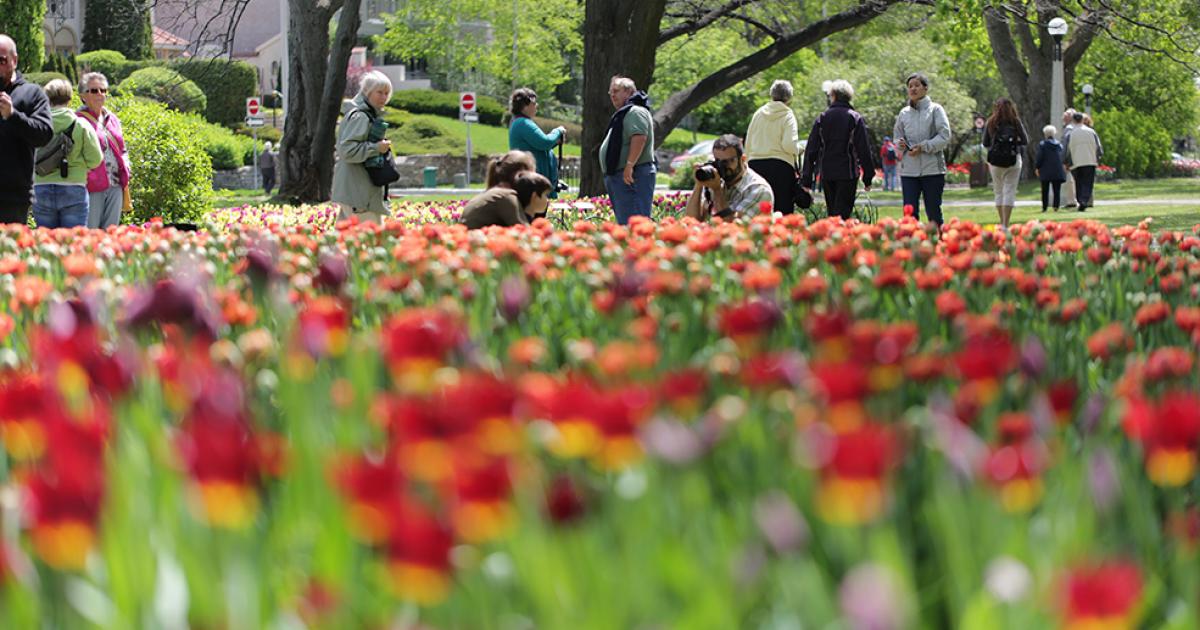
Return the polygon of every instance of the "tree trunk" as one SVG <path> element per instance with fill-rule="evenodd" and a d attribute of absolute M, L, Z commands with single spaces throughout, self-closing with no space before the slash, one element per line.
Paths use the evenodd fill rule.
<path fill-rule="evenodd" d="M 1053 40 L 1044 25 L 1061 13 L 1059 2 L 1038 2 L 1036 8 L 1030 7 L 1028 16 L 1013 15 L 1005 9 L 989 5 L 984 8 L 984 22 L 997 66 L 1011 99 L 1015 102 L 1031 139 L 1025 160 L 1025 174 L 1032 174 L 1032 162 L 1045 125 L 1055 123 L 1062 112 L 1050 112 L 1054 48 Z M 1075 19 L 1063 48 L 1064 82 L 1067 108 L 1073 103 L 1074 85 L 1074 70 L 1101 27 L 1105 14 L 1097 12 L 1085 12 Z M 1038 34 L 1035 42 L 1034 29 Z"/>
<path fill-rule="evenodd" d="M 632 78 L 640 89 L 647 89 L 653 76 L 658 35 L 666 0 L 586 0 L 584 27 L 583 124 L 580 195 L 591 196 L 604 194 L 603 173 L 598 161 L 598 151 L 607 131 L 609 120 L 614 110 L 607 93 L 612 75 L 620 74 Z"/>
<path fill-rule="evenodd" d="M 280 183 L 280 196 L 306 203 L 327 201 L 330 197 L 334 159 L 335 132 L 346 81 L 346 68 L 360 23 L 360 0 L 334 0 L 328 3 L 322 0 L 289 0 L 289 86 L 286 122 L 279 155 Z M 331 52 L 329 42 L 329 22 L 340 7 L 341 12 Z"/>

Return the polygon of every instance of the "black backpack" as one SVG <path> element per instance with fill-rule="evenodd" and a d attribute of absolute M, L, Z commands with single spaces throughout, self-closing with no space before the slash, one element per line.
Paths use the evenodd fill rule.
<path fill-rule="evenodd" d="M 52 175 L 57 169 L 61 177 L 67 177 L 69 168 L 68 159 L 74 146 L 73 133 L 76 121 L 75 120 L 62 132 L 53 136 L 49 143 L 37 149 L 35 155 L 35 171 L 37 175 L 43 176 Z"/>
<path fill-rule="evenodd" d="M 1020 139 L 1017 130 L 1009 125 L 999 125 L 997 129 L 997 136 L 993 139 L 987 155 L 987 163 L 999 167 L 1010 167 L 1016 164 Z"/>
<path fill-rule="evenodd" d="M 887 148 L 886 156 L 888 160 L 892 161 L 896 161 L 897 157 L 895 151 L 894 146 Z"/>

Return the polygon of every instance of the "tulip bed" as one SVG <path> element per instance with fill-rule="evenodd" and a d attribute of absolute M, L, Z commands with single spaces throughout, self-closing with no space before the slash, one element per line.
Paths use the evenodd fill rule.
<path fill-rule="evenodd" d="M 871 225 L 765 215 L 724 225 L 668 219 L 622 227 L 583 220 L 562 231 L 548 224 L 470 232 L 457 225 L 397 221 L 331 230 L 332 210 L 313 208 L 302 221 L 245 212 L 217 230 L 183 233 L 155 224 L 108 231 L 3 229 L 0 233 L 0 364 L 0 626 L 7 628 L 1043 628 L 1194 628 L 1200 625 L 1200 515 L 1196 469 L 1200 438 L 1200 235 L 1089 223 L 1023 223 L 1007 235 L 953 219 L 938 240 L 910 217 Z"/>

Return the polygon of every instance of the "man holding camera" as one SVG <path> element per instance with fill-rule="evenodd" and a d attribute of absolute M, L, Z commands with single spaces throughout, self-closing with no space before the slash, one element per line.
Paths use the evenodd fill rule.
<path fill-rule="evenodd" d="M 773 192 L 768 182 L 761 176 L 747 167 L 742 140 L 733 134 L 725 134 L 715 139 L 712 150 L 713 161 L 693 165 L 695 185 L 686 207 L 686 215 L 701 220 L 707 220 L 714 215 L 728 221 L 736 216 L 751 215 L 757 212 L 762 202 L 774 203 Z"/>

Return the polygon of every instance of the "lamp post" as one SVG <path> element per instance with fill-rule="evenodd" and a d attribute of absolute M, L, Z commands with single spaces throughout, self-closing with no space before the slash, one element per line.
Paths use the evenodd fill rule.
<path fill-rule="evenodd" d="M 1065 84 L 1062 51 L 1062 41 L 1068 30 L 1068 24 L 1064 19 L 1056 17 L 1050 20 L 1047 26 L 1047 30 L 1054 40 L 1054 55 L 1053 59 L 1050 113 L 1050 123 L 1055 126 L 1061 131 L 1063 127 L 1061 116 L 1065 108 Z"/>
<path fill-rule="evenodd" d="M 1094 86 L 1089 83 L 1082 86 L 1081 90 L 1085 97 L 1085 106 L 1086 112 L 1090 117 L 1091 113 L 1091 101 L 1094 90 Z"/>

